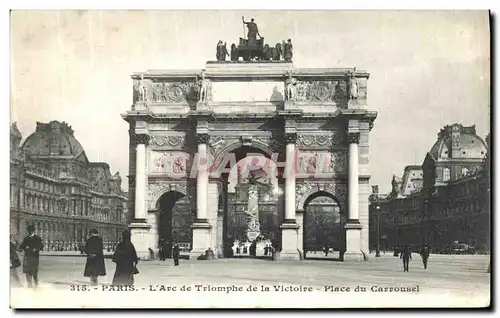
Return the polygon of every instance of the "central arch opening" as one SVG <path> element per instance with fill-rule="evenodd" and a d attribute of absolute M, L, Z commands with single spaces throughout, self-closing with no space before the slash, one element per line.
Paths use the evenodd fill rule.
<path fill-rule="evenodd" d="M 158 244 L 160 251 L 164 254 L 165 258 L 171 258 L 172 254 L 172 247 L 174 241 L 178 243 L 180 248 L 181 253 L 189 253 L 192 242 L 192 231 L 191 226 L 194 220 L 195 216 L 192 210 L 192 206 L 189 197 L 177 191 L 169 191 L 162 195 L 159 200 L 159 204 L 158 208 L 159 212 L 158 233 Z"/>
<path fill-rule="evenodd" d="M 244 146 L 235 149 L 229 154 L 233 165 L 225 164 L 226 171 L 221 178 L 226 185 L 226 211 L 224 244 L 225 248 L 225 257 L 247 257 L 272 258 L 272 246 L 278 245 L 280 236 L 279 229 L 282 216 L 281 210 L 282 190 L 278 180 L 279 172 L 276 163 L 270 159 L 270 155 L 264 151 L 257 148 Z"/>
<path fill-rule="evenodd" d="M 336 199 L 329 193 L 320 191 L 310 196 L 306 201 L 304 205 L 304 234 L 303 238 L 304 254 L 305 258 L 312 259 L 328 259 L 339 260 L 344 247 L 345 235 L 343 227 L 344 223 L 340 207 Z"/>

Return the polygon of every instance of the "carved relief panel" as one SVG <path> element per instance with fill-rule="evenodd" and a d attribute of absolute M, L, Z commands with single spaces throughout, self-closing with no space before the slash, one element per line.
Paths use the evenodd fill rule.
<path fill-rule="evenodd" d="M 296 83 L 295 89 L 296 93 L 295 100 L 299 102 L 301 101 L 324 102 L 337 102 L 335 103 L 345 102 L 347 97 L 346 91 L 347 89 L 347 85 L 346 81 L 342 80 L 338 80 L 334 81 L 301 81 Z"/>
<path fill-rule="evenodd" d="M 300 152 L 298 155 L 297 165 L 296 170 L 298 173 L 297 177 L 315 177 L 319 178 L 324 177 L 328 177 L 333 174 L 346 172 L 347 153 L 344 149 L 340 149 L 329 152 Z M 326 174 L 323 177 L 322 174 Z"/>
<path fill-rule="evenodd" d="M 152 151 L 150 157 L 149 168 L 150 174 L 157 175 L 164 175 L 171 178 L 181 178 L 187 176 L 188 162 L 189 164 L 190 156 L 188 153 L 175 151 L 169 152 L 164 152 Z"/>
<path fill-rule="evenodd" d="M 345 134 L 340 131 L 334 131 L 327 134 L 299 134 L 297 141 L 297 145 L 299 149 L 304 150 L 330 149 L 334 146 L 344 145 L 343 144 L 345 138 Z"/>
<path fill-rule="evenodd" d="M 184 104 L 188 104 L 191 102 L 196 102 L 198 98 L 198 88 L 195 82 L 176 82 L 172 83 L 160 82 L 153 82 L 151 89 L 151 97 L 150 101 L 153 103 L 163 103 Z"/>
<path fill-rule="evenodd" d="M 149 79 L 135 79 L 133 87 L 133 99 L 134 103 L 139 102 L 146 102 L 150 104 L 158 103 L 183 104 L 189 104 L 198 100 L 198 84 L 193 80 L 192 82 L 188 81 L 176 82 L 163 82 L 153 81 Z"/>
<path fill-rule="evenodd" d="M 182 133 L 177 135 L 166 135 L 158 136 L 152 135 L 150 139 L 150 145 L 151 149 L 156 150 L 179 150 L 183 149 L 186 145 L 185 135 L 186 134 Z"/>

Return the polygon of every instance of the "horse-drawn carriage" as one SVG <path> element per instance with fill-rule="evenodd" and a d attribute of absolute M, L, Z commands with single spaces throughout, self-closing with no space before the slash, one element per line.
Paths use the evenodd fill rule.
<path fill-rule="evenodd" d="M 290 39 L 281 43 L 277 43 L 274 47 L 264 44 L 264 38 L 260 36 L 257 26 L 252 18 L 251 22 L 245 22 L 242 16 L 244 25 L 245 23 L 249 30 L 247 39 L 240 37 L 238 47 L 234 43 L 231 45 L 230 54 L 227 52 L 226 43 L 223 43 L 220 39 L 217 48 L 217 61 L 225 61 L 227 56 L 229 55 L 231 61 L 235 62 L 240 60 L 240 58 L 244 61 L 278 61 L 283 58 L 286 61 L 291 61 L 292 57 L 292 44 Z M 258 35 L 260 38 L 256 39 Z"/>
<path fill-rule="evenodd" d="M 232 60 L 238 60 L 240 56 L 244 61 L 258 60 L 275 61 L 279 61 L 283 56 L 283 49 L 281 44 L 277 43 L 275 47 L 272 47 L 267 44 L 264 44 L 264 38 L 256 39 L 256 45 L 249 45 L 248 40 L 240 37 L 239 45 L 236 49 L 236 54 L 232 53 Z"/>
<path fill-rule="evenodd" d="M 255 45 L 249 45 L 248 40 L 240 37 L 239 40 L 239 44 L 237 49 L 238 53 L 237 56 L 242 58 L 245 61 L 249 61 L 255 59 L 260 60 L 264 59 L 263 46 L 264 48 L 264 38 L 257 39 Z"/>

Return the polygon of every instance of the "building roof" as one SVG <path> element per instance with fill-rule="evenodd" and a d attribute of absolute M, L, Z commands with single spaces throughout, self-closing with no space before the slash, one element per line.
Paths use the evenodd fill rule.
<path fill-rule="evenodd" d="M 446 125 L 438 134 L 438 139 L 429 152 L 430 156 L 436 161 L 445 161 L 451 159 L 481 159 L 486 155 L 487 147 L 483 139 L 476 134 L 475 126 L 464 126 L 460 124 Z M 455 141 L 455 151 L 453 151 L 453 141 Z"/>
<path fill-rule="evenodd" d="M 49 123 L 43 123 L 37 122 L 36 131 L 29 136 L 24 142 L 22 147 L 28 156 L 47 157 L 71 157 L 75 158 L 82 155 L 86 157 L 84 150 L 80 143 L 74 136 L 74 132 L 69 125 L 64 122 L 52 121 Z"/>

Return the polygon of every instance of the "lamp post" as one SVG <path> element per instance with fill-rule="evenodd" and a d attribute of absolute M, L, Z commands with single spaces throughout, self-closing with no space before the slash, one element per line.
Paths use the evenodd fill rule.
<path fill-rule="evenodd" d="M 380 257 L 380 206 L 378 205 L 376 206 L 377 214 L 377 245 L 375 257 Z"/>

